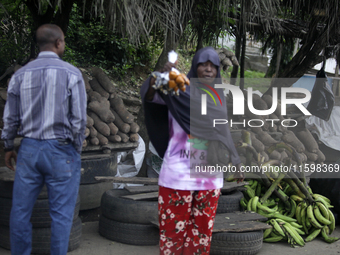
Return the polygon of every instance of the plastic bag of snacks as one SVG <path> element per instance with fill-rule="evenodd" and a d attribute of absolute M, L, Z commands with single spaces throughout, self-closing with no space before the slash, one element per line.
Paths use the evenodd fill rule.
<path fill-rule="evenodd" d="M 179 96 L 179 92 L 180 90 L 184 92 L 186 91 L 186 85 L 190 85 L 190 81 L 184 73 L 180 73 L 176 68 L 172 68 L 170 72 L 161 73 L 156 71 L 151 73 L 156 80 L 154 86 L 153 84 L 153 88 L 160 91 L 165 94 L 169 94 Z M 170 51 L 168 55 L 168 61 L 174 64 L 178 61 L 177 60 L 178 54 L 174 51 Z"/>

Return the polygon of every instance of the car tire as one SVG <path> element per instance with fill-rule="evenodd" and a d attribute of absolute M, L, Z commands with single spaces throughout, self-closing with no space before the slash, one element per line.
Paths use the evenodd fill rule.
<path fill-rule="evenodd" d="M 117 159 L 116 155 L 111 157 L 103 158 L 90 159 L 86 159 L 81 161 L 81 177 L 80 184 L 92 184 L 100 182 L 95 179 L 95 176 L 115 176 L 117 173 Z"/>
<path fill-rule="evenodd" d="M 263 230 L 246 232 L 236 233 L 231 233 L 227 232 L 217 233 L 213 233 L 212 238 L 210 253 L 212 255 L 253 255 L 258 253 L 262 247 L 263 241 Z"/>
<path fill-rule="evenodd" d="M 124 223 L 116 221 L 109 219 L 102 215 L 100 216 L 99 223 L 99 233 L 104 237 L 110 240 L 132 245 L 142 245 L 140 246 L 149 245 L 157 245 L 159 242 L 159 231 L 157 227 L 153 225 L 138 224 L 128 223 Z"/>
<path fill-rule="evenodd" d="M 50 254 L 50 248 L 51 228 L 32 228 L 32 254 Z M 73 223 L 71 230 L 69 241 L 68 252 L 72 251 L 76 249 L 80 246 L 81 241 L 82 229 L 82 223 L 79 216 Z M 6 249 L 10 250 L 10 236 L 9 227 L 7 226 L 0 225 L 0 246 Z"/>
<path fill-rule="evenodd" d="M 243 194 L 241 191 L 235 190 L 229 193 L 220 195 L 217 208 L 216 213 L 228 213 L 236 211 L 241 211 L 240 201 L 243 196 Z"/>
<path fill-rule="evenodd" d="M 80 210 L 87 210 L 96 208 L 100 207 L 101 202 L 101 198 L 104 192 L 110 189 L 112 189 L 113 185 L 112 183 L 108 182 L 102 182 L 100 183 L 88 184 L 80 185 L 79 189 L 80 205 Z"/>
<path fill-rule="evenodd" d="M 137 201 L 120 197 L 122 196 L 132 194 L 128 191 L 123 189 L 110 189 L 103 194 L 101 201 L 101 212 L 106 218 L 121 222 L 139 224 L 150 224 L 151 221 L 158 222 L 158 201 L 149 201 L 145 200 Z"/>
<path fill-rule="evenodd" d="M 47 228 L 51 226 L 51 222 L 52 220 L 50 216 L 49 209 L 49 203 L 48 199 L 37 199 L 33 208 L 33 209 L 30 221 L 32 223 L 32 227 L 35 228 Z M 12 205 L 12 199 L 10 198 L 1 198 L 0 196 L 0 224 L 5 226 L 9 226 L 10 218 L 10 213 Z M 73 220 L 76 220 L 79 214 L 80 204 L 80 199 L 78 195 L 77 199 L 76 204 L 74 211 Z"/>

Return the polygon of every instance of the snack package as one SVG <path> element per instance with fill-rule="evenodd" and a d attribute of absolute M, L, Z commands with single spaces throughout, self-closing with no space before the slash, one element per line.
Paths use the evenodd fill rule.
<path fill-rule="evenodd" d="M 179 90 L 183 91 L 184 93 L 186 90 L 186 85 L 190 85 L 190 81 L 184 73 L 180 73 L 176 68 L 172 68 L 170 72 L 161 73 L 156 71 L 152 73 L 156 80 L 155 85 L 154 83 L 153 88 L 160 91 L 165 94 L 171 93 L 171 95 L 174 95 L 179 96 Z M 174 64 L 178 61 L 177 60 L 178 54 L 174 51 L 172 51 L 168 53 L 168 61 Z"/>

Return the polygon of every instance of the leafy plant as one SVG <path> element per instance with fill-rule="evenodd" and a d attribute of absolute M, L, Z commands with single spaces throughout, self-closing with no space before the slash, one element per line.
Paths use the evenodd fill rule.
<path fill-rule="evenodd" d="M 141 44 L 141 46 L 137 47 L 128 42 L 128 40 L 120 35 L 109 30 L 101 23 L 99 18 L 97 19 L 84 20 L 81 14 L 80 16 L 81 11 L 75 3 L 71 13 L 71 16 L 66 41 L 67 47 L 64 56 L 65 60 L 78 66 L 95 65 L 107 70 L 112 70 L 113 74 L 122 77 L 127 74 L 128 71 L 136 66 L 144 66 L 151 60 L 153 45 L 151 44 Z"/>

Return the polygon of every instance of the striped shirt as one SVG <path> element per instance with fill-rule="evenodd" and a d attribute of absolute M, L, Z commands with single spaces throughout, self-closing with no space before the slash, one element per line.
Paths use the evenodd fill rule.
<path fill-rule="evenodd" d="M 78 152 L 81 153 L 83 140 L 85 139 L 84 133 L 86 124 L 86 95 L 84 83 L 80 70 L 68 63 L 61 60 L 55 52 L 45 51 L 40 53 L 36 60 L 30 62 L 15 73 L 11 79 L 8 87 L 7 96 L 7 100 L 4 112 L 4 126 L 1 137 L 4 140 L 6 149 L 14 147 L 14 139 L 17 134 L 21 136 L 40 140 L 55 139 L 70 139 Z"/>

